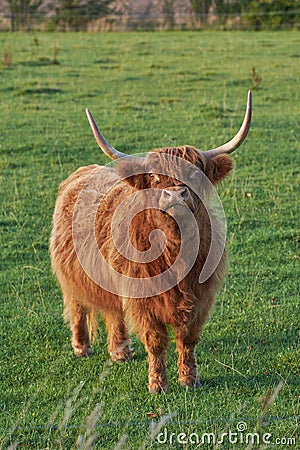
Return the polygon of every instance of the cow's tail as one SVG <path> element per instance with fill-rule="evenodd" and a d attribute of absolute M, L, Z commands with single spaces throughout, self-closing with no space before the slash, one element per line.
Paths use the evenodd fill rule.
<path fill-rule="evenodd" d="M 87 315 L 87 323 L 90 341 L 93 343 L 97 339 L 98 317 L 97 311 L 93 310 L 93 309 L 89 311 Z"/>

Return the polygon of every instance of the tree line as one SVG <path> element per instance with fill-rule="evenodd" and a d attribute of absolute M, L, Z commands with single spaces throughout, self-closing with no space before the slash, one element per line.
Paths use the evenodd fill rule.
<path fill-rule="evenodd" d="M 191 0 L 193 10 L 202 16 L 202 20 L 206 22 L 211 14 L 217 14 L 225 24 L 228 17 L 237 15 L 244 19 L 244 23 L 257 30 L 265 28 L 270 29 L 278 29 L 286 26 L 290 28 L 299 25 L 300 11 L 300 4 L 299 0 L 294 1 L 290 0 L 242 0 L 238 1 L 230 0 Z"/>
<path fill-rule="evenodd" d="M 166 28 L 176 28 L 176 18 L 179 14 L 179 4 L 183 4 L 182 0 L 163 0 L 156 2 L 149 0 L 148 12 L 146 16 L 138 13 L 139 9 L 139 0 L 135 0 L 136 12 L 134 19 L 130 15 L 130 1 L 119 3 L 115 0 L 7 0 L 12 31 L 30 29 L 30 23 L 37 18 L 42 22 L 47 22 L 47 29 L 72 30 L 86 30 L 90 22 L 105 18 L 109 21 L 117 21 L 126 16 L 129 23 L 132 18 L 133 27 L 146 28 L 155 28 L 155 22 L 159 18 Z M 264 29 L 300 28 L 300 0 L 276 0 L 186 0 L 185 14 L 181 13 L 181 28 L 199 28 L 217 25 L 226 28 L 232 26 L 233 21 L 242 28 L 249 28 L 257 30 Z M 184 17 L 188 18 L 185 24 Z"/>

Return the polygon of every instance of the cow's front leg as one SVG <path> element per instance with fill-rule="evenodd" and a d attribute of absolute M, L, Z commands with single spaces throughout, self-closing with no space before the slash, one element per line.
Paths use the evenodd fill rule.
<path fill-rule="evenodd" d="M 176 349 L 178 353 L 178 372 L 179 376 L 178 380 L 181 385 L 189 387 L 199 387 L 200 383 L 198 377 L 198 371 L 197 364 L 195 356 L 195 347 L 199 341 L 200 331 L 198 330 L 189 329 L 185 328 L 186 329 L 177 329 L 176 338 Z"/>
<path fill-rule="evenodd" d="M 148 389 L 150 393 L 154 393 L 167 392 L 168 388 L 166 369 L 166 356 L 168 341 L 167 328 L 163 325 L 151 324 L 154 326 L 145 332 L 143 339 L 146 350 L 148 354 Z"/>

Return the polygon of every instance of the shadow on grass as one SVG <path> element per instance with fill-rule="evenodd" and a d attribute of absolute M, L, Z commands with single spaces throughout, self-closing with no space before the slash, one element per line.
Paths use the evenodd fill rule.
<path fill-rule="evenodd" d="M 24 61 L 17 63 L 21 66 L 30 67 L 39 67 L 46 66 L 57 65 L 61 64 L 55 59 L 51 59 L 46 57 L 42 57 L 34 61 Z"/>
<path fill-rule="evenodd" d="M 26 89 L 20 90 L 17 95 L 21 96 L 24 95 L 45 94 L 48 95 L 58 94 L 62 93 L 62 90 L 58 88 L 28 88 Z"/>

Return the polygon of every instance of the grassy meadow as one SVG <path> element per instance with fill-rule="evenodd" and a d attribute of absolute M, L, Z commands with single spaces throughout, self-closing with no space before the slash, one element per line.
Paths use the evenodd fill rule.
<path fill-rule="evenodd" d="M 296 32 L 191 32 L 79 34 L 65 33 L 0 34 L 0 92 L 1 96 L 0 179 L 0 243 L 1 247 L 0 280 L 1 355 L 0 360 L 0 448 L 64 449 L 91 448 L 105 449 L 207 448 L 234 449 L 267 448 L 272 441 L 276 449 L 299 448 L 299 406 L 300 400 L 299 327 L 299 198 L 300 34 Z M 235 170 L 218 190 L 227 218 L 230 264 L 227 278 L 197 349 L 201 387 L 196 391 L 178 387 L 175 344 L 171 337 L 168 355 L 169 394 L 151 396 L 147 392 L 147 364 L 145 349 L 134 336 L 135 359 L 129 363 L 111 365 L 107 356 L 105 331 L 102 323 L 92 358 L 76 359 L 71 348 L 69 328 L 63 323 L 61 292 L 51 272 L 48 249 L 52 215 L 59 183 L 78 167 L 94 163 L 106 164 L 108 160 L 97 147 L 85 115 L 85 108 L 89 106 L 109 142 L 121 151 L 142 152 L 161 146 L 192 144 L 204 150 L 222 144 L 236 133 L 243 119 L 248 89 L 253 89 L 253 121 L 246 143 L 234 153 Z M 202 433 L 213 433 L 219 443 L 201 443 Z M 246 433 L 257 433 L 261 442 L 246 443 Z M 220 436 L 230 431 L 238 433 L 236 443 Z M 266 444 L 262 438 L 267 432 L 272 435 Z"/>

